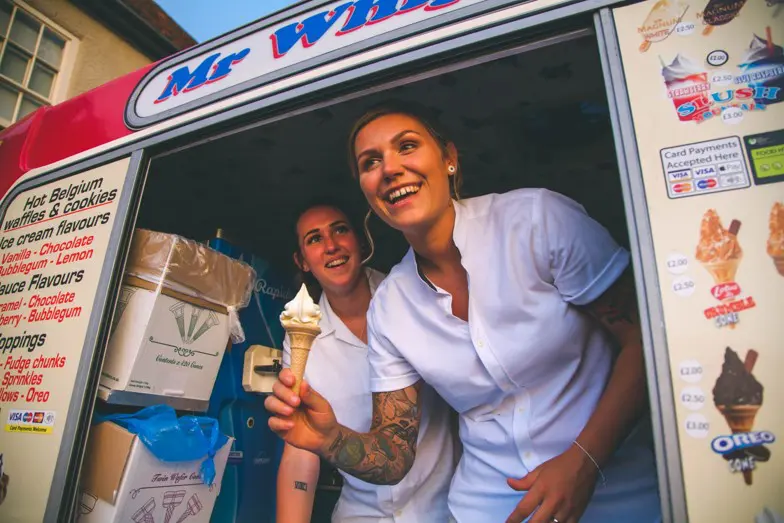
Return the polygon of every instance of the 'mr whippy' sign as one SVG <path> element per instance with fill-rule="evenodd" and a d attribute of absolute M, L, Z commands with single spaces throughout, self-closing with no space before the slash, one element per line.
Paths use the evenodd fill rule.
<path fill-rule="evenodd" d="M 126 119 L 131 127 L 139 127 L 163 119 L 192 108 L 194 102 L 208 103 L 216 98 L 207 96 L 223 91 L 222 95 L 231 95 L 228 89 L 248 82 L 250 86 L 258 84 L 250 81 L 266 77 L 271 81 L 295 73 L 304 68 L 304 62 L 356 44 L 451 12 L 468 5 L 477 4 L 487 0 L 342 0 L 300 15 L 272 26 L 260 29 L 223 45 L 208 47 L 202 52 L 183 61 L 183 56 L 175 57 L 172 61 L 155 68 L 136 88 L 126 111 Z"/>

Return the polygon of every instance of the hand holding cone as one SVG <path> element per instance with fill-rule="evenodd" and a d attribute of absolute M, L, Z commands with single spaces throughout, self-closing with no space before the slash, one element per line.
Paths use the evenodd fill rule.
<path fill-rule="evenodd" d="M 312 344 L 315 339 L 321 332 L 319 325 L 321 314 L 320 308 L 313 301 L 303 283 L 294 299 L 286 304 L 285 308 L 280 317 L 281 324 L 289 337 L 291 352 L 291 368 L 296 380 L 293 388 L 294 394 L 299 394 L 300 387 L 304 374 L 307 361 Z"/>

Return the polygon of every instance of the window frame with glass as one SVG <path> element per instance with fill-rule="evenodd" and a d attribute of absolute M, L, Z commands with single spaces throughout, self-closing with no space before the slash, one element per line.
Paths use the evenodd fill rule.
<path fill-rule="evenodd" d="M 23 2 L 16 0 L 0 0 L 0 129 L 7 127 L 42 106 L 52 105 L 64 99 L 64 93 L 76 39 L 62 28 Z"/>

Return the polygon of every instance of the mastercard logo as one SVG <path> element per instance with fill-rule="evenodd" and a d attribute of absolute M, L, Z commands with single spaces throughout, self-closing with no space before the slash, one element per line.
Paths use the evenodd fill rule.
<path fill-rule="evenodd" d="M 685 183 L 678 183 L 673 185 L 672 188 L 673 192 L 677 194 L 689 192 L 693 191 L 692 190 L 692 184 L 687 182 Z"/>

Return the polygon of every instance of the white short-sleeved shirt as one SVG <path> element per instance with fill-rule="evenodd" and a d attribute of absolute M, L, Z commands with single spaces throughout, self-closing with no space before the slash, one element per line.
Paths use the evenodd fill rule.
<path fill-rule="evenodd" d="M 373 485 L 342 472 L 344 484 L 332 516 L 332 523 L 447 523 L 449 516 L 447 501 L 448 489 L 456 467 L 455 446 L 450 426 L 448 405 L 429 387 L 422 387 L 422 420 L 418 440 L 416 459 L 411 470 L 401 482 L 392 486 Z M 320 324 L 322 331 L 313 344 L 305 372 L 305 379 L 331 403 L 339 423 L 359 432 L 368 432 L 372 419 L 372 395 L 370 389 L 370 370 L 367 358 L 367 346 L 350 331 L 331 308 L 325 294 L 318 302 L 322 312 Z M 372 293 L 385 276 L 378 271 L 366 269 Z M 284 342 L 283 367 L 290 367 L 290 349 L 287 338 Z"/>
<path fill-rule="evenodd" d="M 468 275 L 469 295 L 468 323 L 451 313 L 451 295 L 421 278 L 411 249 L 377 290 L 368 315 L 372 391 L 396 391 L 423 379 L 460 413 L 460 433 L 464 451 L 450 490 L 449 504 L 453 517 L 460 523 L 504 522 L 524 494 L 511 489 L 506 482 L 507 477 L 520 478 L 539 465 L 567 450 L 593 413 L 611 373 L 613 341 L 603 328 L 576 307 L 594 301 L 620 276 L 629 263 L 629 254 L 617 245 L 604 228 L 588 217 L 581 205 L 561 195 L 541 189 L 525 189 L 455 202 L 456 216 L 453 237 Z M 660 507 L 650 432 L 639 426 L 603 469 L 608 486 L 598 486 L 581 523 L 647 523 L 660 521 Z"/>

